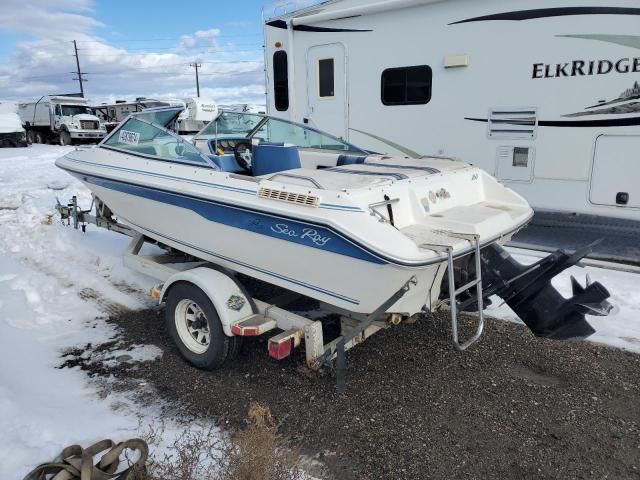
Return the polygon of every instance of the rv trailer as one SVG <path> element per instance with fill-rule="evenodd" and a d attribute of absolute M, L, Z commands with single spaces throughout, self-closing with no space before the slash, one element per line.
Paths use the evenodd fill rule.
<path fill-rule="evenodd" d="M 169 105 L 168 103 L 144 97 L 137 97 L 134 101 L 118 100 L 111 104 L 103 103 L 94 107 L 97 115 L 104 123 L 109 133 L 123 120 L 131 114 L 150 108 L 155 108 Z"/>
<path fill-rule="evenodd" d="M 282 14 L 283 9 L 265 13 L 265 59 L 267 75 L 267 109 L 270 114 L 316 127 L 376 152 L 401 153 L 409 157 L 432 155 L 460 158 L 481 167 L 524 196 L 536 210 L 606 217 L 626 221 L 640 221 L 640 6 L 637 0 L 605 0 L 596 3 L 573 0 L 540 0 L 534 3 L 523 0 L 376 0 L 334 0 Z"/>
<path fill-rule="evenodd" d="M 196 133 L 203 129 L 206 125 L 217 118 L 219 111 L 217 104 L 213 100 L 202 97 L 189 97 L 181 99 L 185 106 L 184 112 L 178 117 L 177 126 L 179 133 L 184 134 L 191 134 Z"/>

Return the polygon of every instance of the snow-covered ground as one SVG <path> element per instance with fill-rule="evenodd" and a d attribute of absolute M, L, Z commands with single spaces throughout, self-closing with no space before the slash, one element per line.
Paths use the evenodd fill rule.
<path fill-rule="evenodd" d="M 54 166 L 53 161 L 70 149 L 66 147 L 35 145 L 28 149 L 0 149 L 0 478 L 17 478 L 25 474 L 32 464 L 52 458 L 66 445 L 74 443 L 88 444 L 102 438 L 124 439 L 137 434 L 138 414 L 152 419 L 157 412 L 150 409 L 134 412 L 122 397 L 111 395 L 101 399 L 94 384 L 88 384 L 86 374 L 74 369 L 55 369 L 61 362 L 60 353 L 66 348 L 104 341 L 116 333 L 103 323 L 94 319 L 113 311 L 114 305 L 135 309 L 151 305 L 144 294 L 154 284 L 153 280 L 126 269 L 122 264 L 121 255 L 129 240 L 123 236 L 91 227 L 83 234 L 61 224 L 55 212 L 56 196 L 63 203 L 76 193 L 82 206 L 89 206 L 90 193 L 78 182 Z M 612 302 L 619 306 L 619 312 L 612 317 L 591 319 L 598 332 L 592 340 L 640 352 L 640 275 L 589 268 L 591 279 L 601 281 L 613 294 Z M 585 271 L 576 267 L 561 276 L 556 283 L 569 293 L 569 274 L 583 280 Z M 509 309 L 496 303 L 488 312 L 506 320 L 515 317 Z M 136 358 L 158 355 L 158 351 L 147 348 L 137 352 Z M 519 260 L 531 262 L 536 258 L 525 256 Z"/>
<path fill-rule="evenodd" d="M 63 202 L 77 192 L 83 205 L 90 200 L 87 190 L 53 165 L 54 160 L 69 149 L 55 146 L 35 145 L 27 149 L 0 149 L 0 433 L 0 478 L 21 478 L 33 463 L 53 459 L 64 446 L 75 443 L 86 445 L 103 438 L 122 440 L 137 435 L 138 413 L 153 419 L 155 411 L 134 412 L 126 407 L 126 399 L 110 396 L 100 401 L 95 386 L 88 385 L 86 374 L 76 369 L 56 369 L 62 362 L 61 351 L 69 347 L 104 342 L 116 333 L 103 323 L 92 320 L 105 314 L 116 305 L 132 308 L 142 308 L 147 304 L 144 295 L 131 295 L 131 291 L 147 291 L 153 282 L 124 268 L 120 254 L 127 244 L 127 239 L 110 232 L 93 229 L 84 234 L 62 225 L 53 214 L 57 196 Z M 160 352 L 144 348 L 138 354 L 155 356 Z"/>

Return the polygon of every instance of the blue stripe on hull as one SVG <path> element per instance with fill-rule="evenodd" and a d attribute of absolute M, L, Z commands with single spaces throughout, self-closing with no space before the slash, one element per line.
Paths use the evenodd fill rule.
<path fill-rule="evenodd" d="M 129 221 L 127 222 L 143 231 L 149 232 L 150 236 L 158 237 L 167 241 L 171 241 L 189 248 L 214 257 L 249 269 L 309 289 L 335 298 L 354 305 L 359 305 L 360 301 L 332 291 L 289 277 L 228 257 L 179 240 L 175 238 L 166 236 L 158 232 L 149 229 Z"/>
<path fill-rule="evenodd" d="M 377 264 L 387 264 L 388 262 L 370 253 L 351 242 L 336 232 L 325 227 L 281 217 L 271 215 L 223 203 L 164 190 L 81 173 L 69 170 L 71 174 L 84 181 L 105 188 L 189 210 L 210 221 L 309 247 Z"/>

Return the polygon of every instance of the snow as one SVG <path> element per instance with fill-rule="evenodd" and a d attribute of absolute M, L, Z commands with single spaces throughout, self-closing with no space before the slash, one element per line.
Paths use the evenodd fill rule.
<path fill-rule="evenodd" d="M 152 420 L 159 415 L 159 408 L 135 406 L 120 394 L 100 395 L 97 385 L 88 381 L 86 375 L 77 369 L 56 369 L 63 361 L 60 353 L 71 347 L 102 342 L 115 336 L 116 332 L 104 322 L 94 320 L 120 306 L 132 309 L 148 308 L 151 299 L 146 294 L 156 281 L 124 268 L 121 257 L 129 238 L 91 226 L 85 234 L 61 224 L 54 208 L 57 198 L 64 203 L 76 193 L 81 206 L 90 205 L 90 194 L 80 183 L 54 166 L 54 160 L 69 151 L 70 147 L 35 145 L 29 149 L 1 149 L 0 155 L 0 433 L 0 478 L 17 478 L 23 476 L 33 465 L 54 458 L 64 446 L 75 443 L 87 445 L 105 437 L 120 441 L 138 434 L 139 417 Z M 619 311 L 610 317 L 590 319 L 598 332 L 592 340 L 640 352 L 640 275 L 587 268 L 593 280 L 600 280 L 613 294 L 612 302 L 618 305 Z M 114 351 L 105 353 L 103 361 L 112 362 L 127 354 L 132 362 L 156 357 L 162 353 L 154 347 L 141 347 L 132 351 Z M 555 283 L 569 294 L 569 274 L 584 278 L 584 272 L 575 266 Z M 498 307 L 497 301 L 489 310 L 489 314 L 508 320 L 515 318 L 507 306 Z M 535 261 L 535 257 L 525 255 L 518 258 L 526 262 Z"/>
<path fill-rule="evenodd" d="M 104 438 L 123 440 L 137 435 L 140 416 L 151 419 L 156 418 L 159 412 L 134 410 L 125 397 L 110 395 L 100 400 L 97 386 L 88 383 L 86 374 L 76 369 L 56 369 L 63 361 L 60 353 L 69 347 L 103 342 L 115 336 L 115 331 L 95 318 L 109 313 L 115 305 L 138 310 L 149 305 L 145 292 L 154 284 L 153 280 L 130 271 L 123 266 L 121 254 L 128 242 L 124 236 L 93 228 L 84 234 L 62 225 L 55 214 L 56 195 L 63 202 L 77 192 L 81 205 L 88 205 L 91 197 L 84 187 L 53 165 L 54 160 L 70 149 L 65 147 L 34 145 L 25 156 L 23 149 L 0 149 L 0 355 L 0 478 L 21 478 L 34 464 L 53 459 L 64 446 L 76 443 L 87 445 Z M 125 352 L 111 352 L 103 359 L 108 362 L 126 353 L 134 361 L 157 357 L 161 353 L 152 346 Z M 54 191 L 47 187 L 52 184 L 63 190 Z"/>
<path fill-rule="evenodd" d="M 22 132 L 23 130 L 19 116 L 17 114 L 17 107 L 15 103 L 7 102 L 0 102 L 0 133 L 5 133 Z"/>

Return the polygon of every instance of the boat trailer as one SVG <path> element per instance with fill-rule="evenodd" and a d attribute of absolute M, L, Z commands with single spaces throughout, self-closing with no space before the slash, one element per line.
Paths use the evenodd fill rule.
<path fill-rule="evenodd" d="M 172 287 L 181 283 L 204 292 L 213 305 L 226 336 L 231 339 L 259 336 L 275 330 L 282 331 L 268 340 L 268 355 L 277 360 L 287 358 L 304 343 L 307 365 L 314 370 L 335 363 L 338 391 L 345 391 L 346 351 L 383 329 L 402 323 L 402 315 L 385 313 L 418 282 L 408 271 L 407 282 L 373 312 L 367 315 L 337 310 L 329 305 L 322 305 L 327 312 L 340 314 L 340 333 L 338 337 L 324 344 L 323 323 L 281 308 L 276 301 L 262 301 L 252 297 L 235 272 L 163 246 L 115 220 L 107 206 L 95 196 L 89 210 L 80 209 L 75 195 L 65 206 L 58 202 L 56 206 L 63 222 L 83 231 L 89 223 L 130 236 L 132 240 L 124 255 L 124 264 L 161 282 L 150 293 L 161 304 L 166 302 Z M 536 336 L 560 340 L 578 340 L 586 338 L 595 332 L 584 315 L 606 316 L 614 309 L 607 300 L 611 294 L 598 282 L 592 283 L 588 277 L 585 288 L 572 276 L 573 297 L 565 298 L 552 286 L 551 280 L 566 269 L 579 263 L 593 249 L 590 245 L 572 254 L 559 250 L 531 265 L 522 265 L 500 246 L 493 244 L 480 249 L 478 236 L 447 232 L 450 237 L 467 239 L 474 248 L 471 253 L 454 259 L 451 248 L 444 246 L 431 246 L 442 254 L 447 263 L 440 306 L 449 307 L 454 348 L 464 351 L 481 337 L 484 327 L 484 307 L 492 302 L 491 297 L 498 296 L 518 315 Z M 458 312 L 479 312 L 476 333 L 464 342 L 459 341 L 458 326 Z M 143 255 L 139 252 L 147 241 L 164 248 L 166 252 L 159 255 Z M 181 335 L 172 335 L 180 349 Z M 195 364 L 201 368 L 214 367 Z"/>

